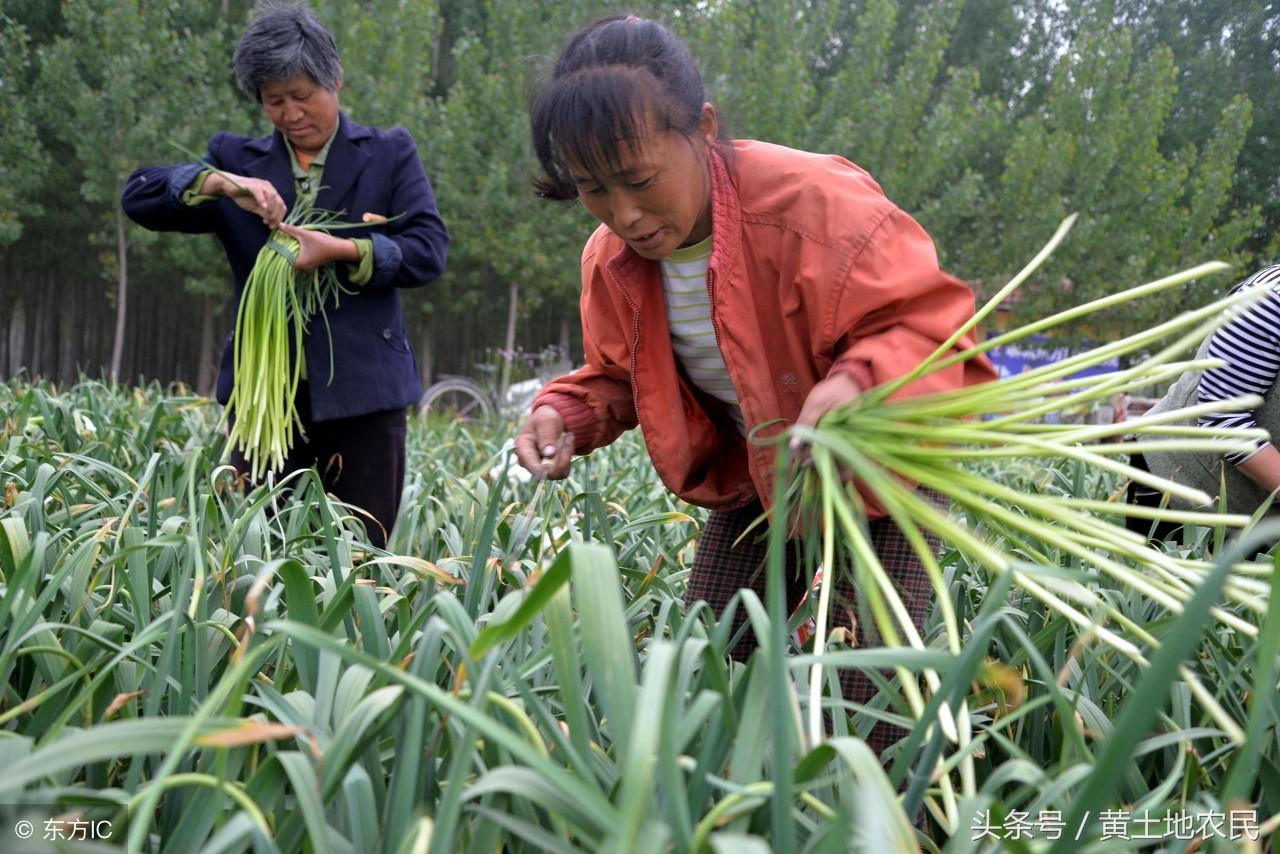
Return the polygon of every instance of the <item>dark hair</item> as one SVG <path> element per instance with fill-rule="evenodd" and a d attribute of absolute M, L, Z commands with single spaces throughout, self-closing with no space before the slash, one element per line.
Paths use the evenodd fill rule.
<path fill-rule="evenodd" d="M 237 42 L 233 58 L 233 68 L 237 83 L 244 92 L 261 102 L 260 88 L 267 83 L 288 79 L 305 72 L 317 85 L 335 92 L 342 77 L 342 69 L 334 37 L 305 2 L 265 2 L 260 4 L 258 13 Z"/>
<path fill-rule="evenodd" d="M 645 119 L 656 121 L 659 128 L 691 135 L 697 131 L 706 95 L 701 75 L 685 44 L 662 24 L 630 15 L 615 15 L 601 19 L 575 33 L 564 47 L 549 78 L 534 95 L 530 110 L 533 149 L 545 175 L 533 181 L 539 196 L 555 200 L 577 199 L 578 191 L 567 165 L 570 160 L 597 176 L 617 169 L 621 161 L 619 143 L 636 138 Z"/>

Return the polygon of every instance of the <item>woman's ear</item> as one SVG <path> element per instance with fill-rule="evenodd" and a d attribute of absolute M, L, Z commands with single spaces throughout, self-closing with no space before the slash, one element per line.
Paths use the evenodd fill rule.
<path fill-rule="evenodd" d="M 703 104 L 698 125 L 698 133 L 706 142 L 710 146 L 714 146 L 718 138 L 718 121 L 715 106 L 708 102 Z"/>

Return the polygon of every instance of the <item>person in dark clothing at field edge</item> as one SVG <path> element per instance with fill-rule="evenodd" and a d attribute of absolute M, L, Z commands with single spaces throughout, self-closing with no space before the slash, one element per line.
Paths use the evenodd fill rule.
<path fill-rule="evenodd" d="M 398 511 L 405 467 L 406 408 L 421 398 L 422 386 L 400 306 L 399 289 L 426 285 L 443 274 L 449 238 L 411 135 L 403 129 L 385 130 L 359 125 L 338 109 L 343 73 L 334 38 L 305 3 L 265 4 L 238 41 L 233 62 L 238 86 L 257 100 L 276 131 L 256 139 L 219 131 L 210 139 L 206 160 L 226 176 L 197 162 L 139 169 L 129 178 L 121 202 L 131 219 L 151 230 L 217 234 L 230 261 L 238 301 L 257 254 L 277 227 L 301 243 L 294 267 L 304 272 L 334 261 L 341 281 L 353 294 L 343 296 L 339 307 L 327 306 L 328 330 L 314 323 L 299 354 L 304 376 L 295 401 L 303 429 L 277 476 L 316 465 L 330 493 L 370 514 L 369 542 L 383 548 Z M 281 224 L 295 204 L 344 213 L 347 220 L 361 223 L 367 215 L 396 218 L 375 228 L 344 230 L 341 237 Z M 225 406 L 232 392 L 234 332 L 227 337 L 217 384 L 217 400 Z M 250 469 L 239 451 L 232 458 L 241 473 Z"/>

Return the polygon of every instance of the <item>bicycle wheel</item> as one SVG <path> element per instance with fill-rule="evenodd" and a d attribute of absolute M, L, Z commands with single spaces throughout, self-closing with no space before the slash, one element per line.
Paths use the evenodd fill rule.
<path fill-rule="evenodd" d="M 424 419 L 432 417 L 443 417 L 469 424 L 481 423 L 493 418 L 493 407 L 486 392 L 474 383 L 464 379 L 456 378 L 443 380 L 430 386 L 424 394 L 418 406 L 419 416 Z"/>

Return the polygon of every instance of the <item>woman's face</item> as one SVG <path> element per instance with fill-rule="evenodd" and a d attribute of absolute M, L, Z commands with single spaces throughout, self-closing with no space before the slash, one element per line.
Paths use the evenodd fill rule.
<path fill-rule="evenodd" d="M 333 92 L 316 83 L 308 74 L 301 73 L 285 80 L 273 81 L 260 87 L 263 109 L 268 119 L 289 141 L 296 151 L 311 155 L 318 153 L 333 134 L 339 122 L 339 100 L 337 90 L 341 88 L 341 79 Z"/>
<path fill-rule="evenodd" d="M 619 146 L 620 166 L 612 175 L 594 176 L 576 164 L 570 164 L 570 171 L 578 187 L 579 198 L 590 213 L 626 242 L 636 253 L 649 260 L 660 260 L 678 248 L 699 242 L 711 234 L 710 178 L 707 161 L 709 149 L 716 136 L 716 118 L 713 106 L 705 105 L 697 134 L 691 137 L 674 130 L 655 132 L 650 121 L 643 122 L 639 136 Z"/>

